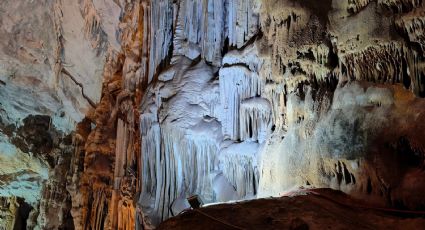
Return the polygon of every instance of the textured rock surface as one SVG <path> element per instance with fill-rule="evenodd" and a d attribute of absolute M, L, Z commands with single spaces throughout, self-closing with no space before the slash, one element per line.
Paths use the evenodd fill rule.
<path fill-rule="evenodd" d="M 414 214 L 400 214 L 405 217 L 400 217 L 392 212 L 387 212 L 380 210 L 369 209 L 370 204 L 365 204 L 346 195 L 340 192 L 324 189 L 318 189 L 313 191 L 315 193 L 298 192 L 291 195 L 279 198 L 260 199 L 232 204 L 222 204 L 210 206 L 202 208 L 197 211 L 190 210 L 177 217 L 169 219 L 160 225 L 157 229 L 386 229 L 390 228 L 395 229 L 421 229 L 425 223 L 425 220 Z"/>
<path fill-rule="evenodd" d="M 20 224 L 29 223 L 17 228 L 56 229 L 73 229 L 72 218 L 70 214 L 71 198 L 66 189 L 68 171 L 73 153 L 72 136 L 68 135 L 74 130 L 76 123 L 81 121 L 89 110 L 100 100 L 103 77 L 102 71 L 107 52 L 120 49 L 120 45 L 115 36 L 118 25 L 121 9 L 113 0 L 104 5 L 101 1 L 44 1 L 1 1 L 0 6 L 0 129 L 1 186 L 0 194 L 7 197 L 14 196 L 24 199 L 32 208 L 31 213 L 24 219 L 19 219 Z M 17 210 L 21 206 L 18 201 Z"/>
<path fill-rule="evenodd" d="M 207 203 L 275 196 L 300 186 L 329 187 L 384 206 L 406 209 L 423 209 L 425 205 L 424 192 L 425 107 L 424 4 L 421 0 L 328 0 L 324 1 L 302 0 L 66 0 L 17 1 L 6 0 L 0 3 L 0 186 L 1 220 L 14 227 L 18 219 L 31 229 L 148 229 L 189 207 L 185 197 L 197 194 Z M 18 218 L 16 212 L 26 213 Z"/>
<path fill-rule="evenodd" d="M 164 218 L 186 207 L 183 197 L 198 193 L 208 202 L 266 196 L 277 196 L 296 186 L 331 187 L 365 198 L 401 208 L 420 208 L 424 201 L 414 194 L 414 190 L 423 191 L 423 129 L 420 124 L 423 114 L 422 96 L 423 54 L 420 42 L 420 17 L 423 7 L 421 2 L 383 1 L 328 1 L 317 3 L 310 1 L 288 1 L 252 1 L 260 23 L 252 24 L 254 33 L 240 45 L 228 34 L 229 44 L 223 43 L 222 63 L 217 67 L 203 41 L 212 35 L 211 31 L 223 24 L 231 28 L 231 24 L 241 25 L 245 23 L 237 14 L 252 14 L 242 7 L 231 17 L 223 17 L 219 24 L 213 16 L 213 29 L 200 14 L 206 6 L 197 1 L 182 1 L 183 8 L 190 4 L 199 11 L 182 13 L 185 21 L 187 17 L 199 18 L 191 28 L 199 28 L 199 22 L 205 25 L 201 30 L 176 28 L 172 66 L 158 75 L 158 80 L 144 97 L 141 112 L 142 154 L 142 174 L 152 178 L 143 182 L 140 202 L 147 215 Z M 211 6 L 210 17 L 223 8 L 216 2 Z M 223 4 L 232 15 L 234 1 Z M 196 177 L 186 172 L 185 165 L 191 165 Z M 203 60 L 212 63 L 211 68 L 201 68 Z M 221 30 L 216 37 L 226 36 L 226 30 Z M 186 58 L 194 60 L 188 69 Z M 181 45 L 182 36 L 184 40 L 190 45 Z M 210 125 L 198 123 L 201 118 Z M 221 136 L 212 131 L 221 129 Z M 205 76 L 208 82 L 200 83 Z M 193 87 L 193 80 L 200 82 Z M 205 159 L 199 162 L 198 155 Z"/>

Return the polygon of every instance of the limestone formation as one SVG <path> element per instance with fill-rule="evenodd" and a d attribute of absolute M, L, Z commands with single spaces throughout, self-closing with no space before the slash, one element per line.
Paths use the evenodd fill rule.
<path fill-rule="evenodd" d="M 425 203 L 424 155 L 425 147 L 425 44 L 424 31 L 425 5 L 421 0 L 74 0 L 5 0 L 0 3 L 0 229 L 20 228 L 39 229 L 150 229 L 189 208 L 187 197 L 197 194 L 206 204 L 279 196 L 300 187 L 331 188 L 345 192 L 358 199 L 389 208 L 423 210 Z"/>

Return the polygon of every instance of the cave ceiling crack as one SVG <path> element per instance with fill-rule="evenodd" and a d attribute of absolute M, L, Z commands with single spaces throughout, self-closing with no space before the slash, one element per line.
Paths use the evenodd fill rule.
<path fill-rule="evenodd" d="M 64 68 L 62 68 L 61 71 L 64 75 L 68 76 L 73 82 L 81 88 L 81 93 L 82 95 L 93 108 L 96 108 L 96 103 L 93 102 L 84 92 L 84 88 L 83 84 L 77 81 L 75 77 L 73 77 L 71 73 Z"/>

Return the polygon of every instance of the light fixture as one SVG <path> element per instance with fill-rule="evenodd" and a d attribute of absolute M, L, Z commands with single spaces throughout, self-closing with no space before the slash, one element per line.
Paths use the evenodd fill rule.
<path fill-rule="evenodd" d="M 201 207 L 203 204 L 202 199 L 197 195 L 193 195 L 189 197 L 188 196 L 187 200 L 189 203 L 192 209 L 196 209 Z"/>

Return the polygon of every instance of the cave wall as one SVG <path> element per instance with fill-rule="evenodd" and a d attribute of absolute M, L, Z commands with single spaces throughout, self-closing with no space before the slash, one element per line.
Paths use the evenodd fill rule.
<path fill-rule="evenodd" d="M 103 0 L 43 0 L 37 3 L 30 1 L 2 1 L 0 9 L 0 157 L 11 164 L 1 163 L 0 193 L 4 198 L 1 216 L 11 227 L 16 221 L 16 197 L 23 198 L 32 208 L 27 221 L 29 228 L 52 229 L 149 229 L 188 207 L 186 197 L 197 194 L 207 203 L 281 195 L 299 187 L 331 187 L 367 200 L 398 208 L 424 209 L 425 201 L 421 194 L 425 191 L 424 170 L 424 101 L 425 91 L 424 38 L 423 34 L 425 7 L 421 0 L 328 0 L 319 2 L 307 0 Z"/>
<path fill-rule="evenodd" d="M 17 215 L 9 221 L 0 224 L 1 228 L 14 229 L 74 229 L 71 213 L 71 197 L 67 190 L 69 172 L 74 154 L 73 136 L 77 125 L 100 101 L 103 78 L 103 68 L 108 56 L 121 49 L 121 45 L 116 36 L 121 9 L 116 2 L 90 1 L 72 1 L 52 0 L 26 1 L 1 1 L 0 6 L 0 131 L 1 182 L 0 195 L 5 199 L 15 200 L 3 203 L 4 210 L 20 210 L 23 206 L 17 200 L 23 199 L 32 209 L 25 219 Z"/>
<path fill-rule="evenodd" d="M 420 122 L 423 118 L 423 49 L 421 44 L 423 5 L 421 1 L 328 1 L 317 3 L 313 1 L 289 1 L 244 1 L 243 5 L 230 1 L 219 2 L 183 1 L 177 5 L 177 20 L 190 16 L 199 19 L 183 28 L 177 23 L 172 61 L 169 66 L 158 75 L 158 82 L 152 83 L 143 99 L 140 118 L 142 146 L 141 174 L 150 179 L 143 181 L 139 203 L 155 224 L 187 207 L 184 197 L 199 193 L 207 203 L 257 197 L 278 196 L 300 186 L 331 187 L 371 201 L 402 208 L 422 208 L 424 202 L 416 193 L 423 190 L 423 128 Z M 221 50 L 221 63 L 217 64 L 205 47 L 205 41 L 212 47 L 218 46 Z M 231 27 L 245 29 L 243 43 L 234 42 Z M 205 23 L 193 40 L 191 33 L 205 17 L 214 24 Z M 197 13 L 187 12 L 182 16 L 180 10 L 190 3 Z M 187 38 L 188 46 L 176 45 L 181 37 Z M 245 18 L 237 15 L 246 15 L 254 21 L 246 23 Z M 213 36 L 215 43 L 209 43 Z"/>
<path fill-rule="evenodd" d="M 253 33 L 247 33 L 242 45 L 234 42 L 230 28 L 244 24 L 243 17 L 234 16 L 233 1 L 223 2 L 225 6 L 194 1 L 192 7 L 206 13 L 205 18 L 221 14 L 220 23 L 215 22 L 212 29 L 209 24 L 203 29 L 219 43 L 223 40 L 221 65 L 209 59 L 203 43 L 190 49 L 174 46 L 173 55 L 175 62 L 158 76 L 158 80 L 144 97 L 141 109 L 142 173 L 152 179 L 144 181 L 140 202 L 146 213 L 154 216 L 153 223 L 157 217 L 168 218 L 188 206 L 183 199 L 192 194 L 200 194 L 207 203 L 211 202 L 281 195 L 298 186 L 329 187 L 347 192 L 360 197 L 389 205 L 406 208 L 422 208 L 423 202 L 415 193 L 423 190 L 423 129 L 420 122 L 423 116 L 423 53 L 420 43 L 421 23 L 412 21 L 419 20 L 423 7 L 422 2 L 386 1 L 355 2 L 349 1 L 328 1 L 317 3 L 310 1 L 245 1 L 252 6 L 236 8 L 236 12 L 258 21 L 244 27 Z M 185 29 L 175 31 L 175 37 L 188 36 Z M 185 68 L 186 58 L 192 59 L 192 64 Z M 209 33 L 218 26 L 223 26 L 219 32 Z M 187 7 L 188 2 L 182 1 L 183 7 Z M 409 25 L 402 22 L 409 19 Z M 200 39 L 207 39 L 202 33 Z M 181 48 L 186 52 L 183 58 Z"/>

